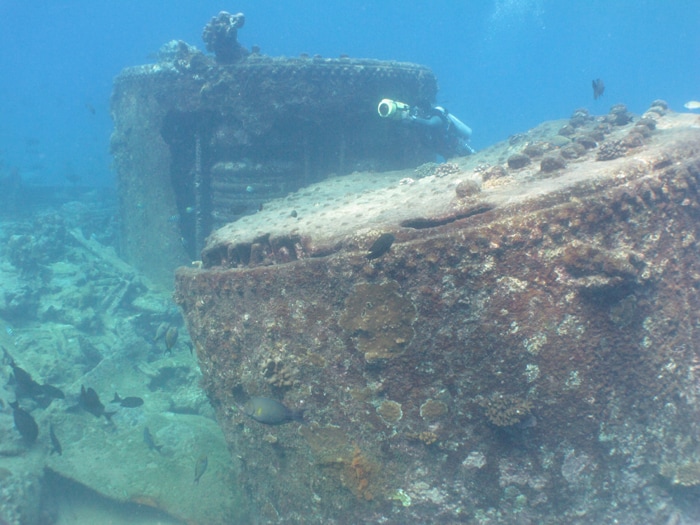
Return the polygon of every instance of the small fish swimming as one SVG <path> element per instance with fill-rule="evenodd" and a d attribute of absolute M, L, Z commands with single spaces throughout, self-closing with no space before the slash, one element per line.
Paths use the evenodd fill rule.
<path fill-rule="evenodd" d="M 278 425 L 288 423 L 294 421 L 304 422 L 303 417 L 305 409 L 300 409 L 294 410 L 289 408 L 275 399 L 263 397 L 251 397 L 248 401 L 241 409 L 244 414 L 258 422 L 269 425 Z"/>
<path fill-rule="evenodd" d="M 198 484 L 200 479 L 207 469 L 208 463 L 208 458 L 206 454 L 202 454 L 197 460 L 195 465 L 195 469 L 194 484 Z"/>
<path fill-rule="evenodd" d="M 700 101 L 692 100 L 685 103 L 684 106 L 687 109 L 693 110 L 696 109 L 700 109 Z"/>
<path fill-rule="evenodd" d="M 62 455 L 62 447 L 55 433 L 54 428 L 51 422 L 49 427 L 50 435 L 50 439 L 52 447 L 50 455 L 57 453 L 58 455 Z"/>
<path fill-rule="evenodd" d="M 37 424 L 33 417 L 25 410 L 19 407 L 18 401 L 10 402 L 10 405 L 13 411 L 13 415 L 14 423 L 16 428 L 27 443 L 32 444 L 35 442 L 38 436 L 39 429 Z"/>
<path fill-rule="evenodd" d="M 105 411 L 105 407 L 101 402 L 98 395 L 95 390 L 90 387 L 85 389 L 84 385 L 81 385 L 81 393 L 79 399 L 79 406 L 97 417 L 105 416 L 108 421 L 112 422 L 111 417 L 117 412 L 109 412 Z"/>
<path fill-rule="evenodd" d="M 179 333 L 177 326 L 171 326 L 165 334 L 165 338 L 166 350 L 168 352 L 172 352 L 172 349 L 175 345 L 177 341 Z"/>
<path fill-rule="evenodd" d="M 116 391 L 114 397 L 111 403 L 119 403 L 121 407 L 129 408 L 133 408 L 138 407 L 144 404 L 143 399 L 139 397 L 131 396 L 123 398 L 120 397 Z"/>
<path fill-rule="evenodd" d="M 596 100 L 602 96 L 605 90 L 605 85 L 602 79 L 599 78 L 592 81 L 592 84 L 594 100 Z"/>
<path fill-rule="evenodd" d="M 144 441 L 147 445 L 150 450 L 155 450 L 159 453 L 162 454 L 161 450 L 164 445 L 156 445 L 154 441 L 153 437 L 148 427 L 145 427 L 143 435 Z"/>
<path fill-rule="evenodd" d="M 368 253 L 366 257 L 370 260 L 378 258 L 388 252 L 392 245 L 395 239 L 394 235 L 390 233 L 385 233 L 378 237 L 374 242 L 369 249 Z"/>
<path fill-rule="evenodd" d="M 162 338 L 166 333 L 170 325 L 166 322 L 161 322 L 163 323 L 160 323 L 156 331 L 154 338 L 154 342 L 156 342 Z"/>

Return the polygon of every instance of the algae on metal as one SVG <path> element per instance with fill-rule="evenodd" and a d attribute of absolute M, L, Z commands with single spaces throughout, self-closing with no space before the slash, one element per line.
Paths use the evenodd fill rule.
<path fill-rule="evenodd" d="M 216 414 L 230 448 L 247 461 L 242 481 L 267 520 L 341 519 L 362 522 L 389 515 L 401 523 L 486 521 L 503 522 L 516 515 L 524 521 L 550 523 L 565 521 L 664 523 L 685 509 L 659 472 L 659 464 L 683 465 L 694 457 L 698 430 L 700 368 L 695 351 L 699 322 L 697 239 L 700 235 L 700 133 L 697 116 L 671 113 L 656 101 L 646 116 L 656 122 L 645 136 L 618 113 L 597 117 L 578 111 L 567 121 L 549 123 L 457 162 L 460 172 L 414 178 L 412 171 L 350 175 L 350 180 L 370 179 L 375 186 L 350 196 L 342 178 L 332 179 L 265 206 L 263 211 L 220 229 L 208 239 L 201 267 L 178 269 L 176 299 L 185 312 L 204 375 L 203 385 L 218 407 Z M 306 407 L 307 426 L 288 425 L 271 432 L 227 409 L 237 397 L 276 393 L 259 370 L 272 348 L 280 348 L 297 369 L 296 384 L 277 393 L 289 405 Z M 587 145 L 557 171 L 542 171 L 538 161 L 514 169 L 506 160 L 517 152 L 536 159 L 578 140 Z M 364 257 L 378 232 L 391 232 L 396 239 L 390 251 L 372 262 Z M 616 159 L 597 159 L 598 144 L 619 142 L 635 133 L 644 139 L 622 141 Z M 465 195 L 457 190 L 461 182 L 482 177 L 481 192 Z M 494 408 L 495 425 L 482 405 L 485 399 L 507 399 Z M 365 350 L 384 352 L 387 358 L 366 360 Z M 259 259 L 241 256 L 260 244 Z M 295 218 L 284 212 L 292 206 L 304 211 Z M 398 306 L 391 317 L 380 305 Z M 372 310 L 382 322 L 362 317 Z M 269 477 L 271 457 L 276 477 Z M 522 421 L 527 412 L 537 421 Z"/>

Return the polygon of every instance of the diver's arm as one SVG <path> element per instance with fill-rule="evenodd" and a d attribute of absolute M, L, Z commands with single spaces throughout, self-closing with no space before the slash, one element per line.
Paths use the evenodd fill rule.
<path fill-rule="evenodd" d="M 432 128 L 442 128 L 445 124 L 443 120 L 439 115 L 435 115 L 427 119 L 412 115 L 408 118 L 410 118 L 410 122 L 420 125 Z"/>

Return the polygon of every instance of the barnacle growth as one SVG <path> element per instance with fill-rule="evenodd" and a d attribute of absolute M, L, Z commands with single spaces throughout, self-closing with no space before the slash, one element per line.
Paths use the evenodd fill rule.
<path fill-rule="evenodd" d="M 406 434 L 406 437 L 411 440 L 421 441 L 423 443 L 427 446 L 430 446 L 438 440 L 438 437 L 436 433 L 432 431 L 422 431 L 420 432 L 410 432 Z"/>
<path fill-rule="evenodd" d="M 316 461 L 330 475 L 329 479 L 336 479 L 359 500 L 370 501 L 384 493 L 383 486 L 385 482 L 385 468 L 363 450 L 355 443 L 349 442 L 347 431 L 338 427 L 329 426 L 323 427 L 311 424 L 298 430 L 309 446 Z"/>
<path fill-rule="evenodd" d="M 432 176 L 440 178 L 449 175 L 461 172 L 460 167 L 454 163 L 446 163 L 440 164 L 432 162 L 428 162 L 417 167 L 414 171 L 416 178 L 422 178 Z"/>
<path fill-rule="evenodd" d="M 277 359 L 270 358 L 262 362 L 260 367 L 261 373 L 267 383 L 278 388 L 288 388 L 294 386 L 297 382 L 298 369 Z"/>
<path fill-rule="evenodd" d="M 393 424 L 399 421 L 403 416 L 401 404 L 391 400 L 385 400 L 377 407 L 376 411 L 382 418 L 385 422 L 389 424 Z"/>
<path fill-rule="evenodd" d="M 531 414 L 532 404 L 530 401 L 515 396 L 498 394 L 480 402 L 481 406 L 485 409 L 485 414 L 488 420 L 494 425 L 500 427 L 509 427 L 524 422 Z"/>
<path fill-rule="evenodd" d="M 435 420 L 448 413 L 448 408 L 446 404 L 441 401 L 433 400 L 434 399 L 429 399 L 420 406 L 420 414 L 423 419 L 429 421 Z"/>
<path fill-rule="evenodd" d="M 676 464 L 662 464 L 659 470 L 661 475 L 669 480 L 674 485 L 686 487 L 693 487 L 700 486 L 700 462 L 688 462 L 690 463 Z"/>
<path fill-rule="evenodd" d="M 371 482 L 377 471 L 378 466 L 371 462 L 365 454 L 360 449 L 356 444 L 352 456 L 349 462 L 345 463 L 344 481 L 347 487 L 358 499 L 370 501 L 374 499 L 374 494 L 371 486 Z"/>
<path fill-rule="evenodd" d="M 461 171 L 458 165 L 454 163 L 444 163 L 438 165 L 434 170 L 432 174 L 436 177 L 442 177 L 453 174 L 458 173 Z"/>
<path fill-rule="evenodd" d="M 394 281 L 379 283 L 359 283 L 345 301 L 345 309 L 339 319 L 340 326 L 352 336 L 358 348 L 365 354 L 365 358 L 368 362 L 395 357 L 400 354 L 413 338 L 414 332 L 412 325 L 416 317 L 416 308 L 409 299 L 399 293 L 399 285 Z"/>

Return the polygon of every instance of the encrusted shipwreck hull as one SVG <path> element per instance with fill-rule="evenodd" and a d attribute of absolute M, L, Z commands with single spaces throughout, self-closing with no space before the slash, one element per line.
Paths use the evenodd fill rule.
<path fill-rule="evenodd" d="M 178 270 L 176 298 L 185 311 L 209 395 L 261 522 L 308 523 L 613 523 L 664 523 L 690 513 L 700 478 L 699 422 L 700 260 L 700 132 L 697 115 L 666 114 L 661 104 L 642 124 L 603 118 L 568 126 L 569 144 L 550 123 L 455 165 L 442 165 L 422 179 L 399 182 L 407 173 L 373 175 L 376 188 L 332 200 L 340 181 L 329 181 L 214 233 L 203 252 L 204 267 Z M 274 397 L 294 408 L 306 408 L 306 422 L 266 427 L 236 409 L 250 396 Z M 373 240 L 386 231 L 397 237 L 388 253 L 370 261 L 365 255 Z M 522 150 L 536 161 L 523 167 L 516 160 Z M 472 180 L 483 175 L 481 192 Z M 600 142 L 585 141 L 598 133 Z"/>
<path fill-rule="evenodd" d="M 290 58 L 251 54 L 236 63 L 222 65 L 183 42 L 166 45 L 157 64 L 127 68 L 116 78 L 111 102 L 115 128 L 111 142 L 117 171 L 122 231 L 122 255 L 147 275 L 160 283 L 178 266 L 197 257 L 209 232 L 246 214 L 255 212 L 262 203 L 332 174 L 344 174 L 360 169 L 396 169 L 419 164 L 432 156 L 428 146 L 422 143 L 418 130 L 387 121 L 377 116 L 377 105 L 384 96 L 413 101 L 435 99 L 437 80 L 428 68 L 414 64 L 366 59 L 306 57 Z"/>

